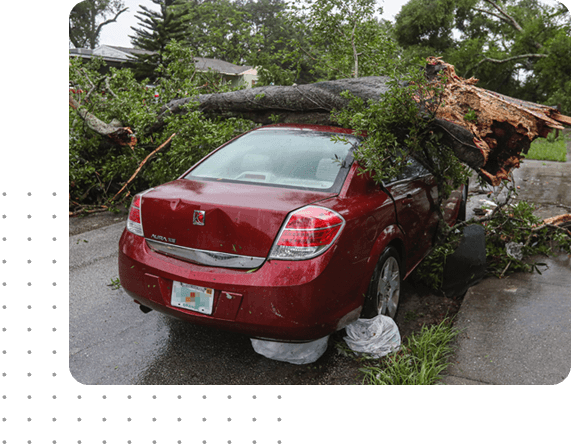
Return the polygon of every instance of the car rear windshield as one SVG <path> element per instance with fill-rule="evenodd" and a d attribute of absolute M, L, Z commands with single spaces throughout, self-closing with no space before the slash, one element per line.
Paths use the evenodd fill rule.
<path fill-rule="evenodd" d="M 233 141 L 213 154 L 193 169 L 185 178 L 190 179 L 202 179 L 233 182 L 241 182 L 324 191 L 339 191 L 352 161 L 351 147 L 359 142 L 356 136 L 345 135 L 348 142 L 332 140 L 333 133 L 302 129 L 262 129 L 247 134 Z"/>

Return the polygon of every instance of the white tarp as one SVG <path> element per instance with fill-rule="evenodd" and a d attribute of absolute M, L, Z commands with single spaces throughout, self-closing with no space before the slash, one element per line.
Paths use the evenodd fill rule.
<path fill-rule="evenodd" d="M 327 336 L 317 340 L 305 343 L 285 343 L 273 341 L 267 341 L 255 339 L 251 339 L 252 345 L 254 349 L 257 353 L 274 360 L 296 364 L 306 364 L 314 362 L 321 357 L 326 350 L 329 336 Z"/>
<path fill-rule="evenodd" d="M 371 319 L 359 319 L 345 327 L 347 335 L 344 339 L 347 344 L 353 351 L 368 354 L 372 356 L 381 357 L 399 349 L 401 342 L 400 334 L 397 326 L 393 319 L 383 315 L 379 315 Z"/>

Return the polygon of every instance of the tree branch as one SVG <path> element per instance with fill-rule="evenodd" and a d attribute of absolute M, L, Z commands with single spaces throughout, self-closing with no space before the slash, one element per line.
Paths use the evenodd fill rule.
<path fill-rule="evenodd" d="M 478 62 L 474 68 L 475 69 L 480 65 L 485 62 L 490 62 L 498 64 L 501 64 L 513 61 L 514 60 L 533 58 L 546 58 L 550 55 L 537 53 L 537 54 L 532 53 L 530 54 L 526 54 L 515 56 L 510 57 L 505 59 L 495 59 L 486 57 Z"/>
<path fill-rule="evenodd" d="M 100 32 L 102 27 L 110 23 L 116 22 L 117 19 L 121 14 L 129 9 L 128 7 L 125 8 L 117 12 L 114 18 L 110 19 L 107 20 L 101 23 L 97 26 L 95 35 L 98 36 Z"/>
<path fill-rule="evenodd" d="M 142 168 L 152 156 L 153 156 L 159 151 L 164 148 L 168 144 L 169 144 L 172 139 L 177 133 L 173 133 L 166 141 L 154 150 L 141 162 L 136 170 L 131 177 L 125 184 L 109 202 L 113 202 L 125 189 L 134 179 L 138 174 Z"/>
<path fill-rule="evenodd" d="M 478 8 L 472 8 L 476 11 L 481 12 L 486 14 L 491 15 L 497 18 L 502 21 L 506 21 L 506 19 L 498 14 L 495 13 L 484 9 Z"/>
<path fill-rule="evenodd" d="M 128 127 L 123 127 L 105 123 L 82 107 L 70 94 L 69 97 L 69 104 L 85 122 L 88 128 L 101 135 L 109 138 L 119 145 L 132 147 L 137 143 L 137 139 L 134 135 L 134 132 Z"/>
<path fill-rule="evenodd" d="M 491 0 L 483 0 L 486 2 L 491 5 L 500 13 L 503 18 L 502 20 L 506 22 L 511 24 L 514 28 L 520 32 L 523 32 L 523 28 L 518 24 L 516 20 L 512 17 L 505 11 L 501 8 L 499 6 L 495 1 Z M 490 14 L 495 15 L 498 17 L 497 15 L 490 12 L 489 11 Z"/>
<path fill-rule="evenodd" d="M 358 60 L 359 54 L 357 54 L 356 46 L 355 41 L 355 34 L 357 26 L 357 20 L 355 20 L 351 35 L 351 42 L 354 58 L 354 76 L 352 76 L 356 78 L 359 77 L 358 72 Z"/>
<path fill-rule="evenodd" d="M 494 7 L 501 15 L 501 17 L 489 11 L 478 10 L 481 11 L 486 12 L 499 18 L 505 22 L 509 24 L 520 33 L 523 33 L 524 31 L 520 24 L 511 16 L 504 10 L 493 0 L 483 0 Z M 538 49 L 542 48 L 541 44 L 537 42 L 533 42 L 533 45 Z"/>

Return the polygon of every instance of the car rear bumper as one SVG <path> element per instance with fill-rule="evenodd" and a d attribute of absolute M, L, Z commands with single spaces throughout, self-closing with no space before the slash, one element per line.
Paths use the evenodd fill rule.
<path fill-rule="evenodd" d="M 288 341 L 306 341 L 318 339 L 333 332 L 351 322 L 359 316 L 363 298 L 360 293 L 360 282 L 342 261 L 342 256 L 333 256 L 337 246 L 333 245 L 326 253 L 313 259 L 301 261 L 268 260 L 257 270 L 251 271 L 198 265 L 157 253 L 150 249 L 144 238 L 133 234 L 125 230 L 119 244 L 119 274 L 122 286 L 131 297 L 144 306 L 195 324 L 206 325 L 241 333 L 258 338 Z M 173 281 L 214 289 L 213 311 L 210 315 L 200 313 L 170 305 Z"/>

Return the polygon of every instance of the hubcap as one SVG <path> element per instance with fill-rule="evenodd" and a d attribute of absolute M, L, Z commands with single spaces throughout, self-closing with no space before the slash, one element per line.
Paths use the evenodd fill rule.
<path fill-rule="evenodd" d="M 382 314 L 392 318 L 395 316 L 400 296 L 400 272 L 397 260 L 393 257 L 389 257 L 382 266 L 378 283 L 377 298 L 377 304 L 378 314 Z"/>

